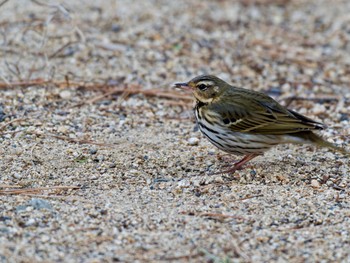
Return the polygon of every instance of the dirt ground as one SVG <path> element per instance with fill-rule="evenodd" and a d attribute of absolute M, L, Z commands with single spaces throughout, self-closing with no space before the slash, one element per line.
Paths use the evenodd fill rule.
<path fill-rule="evenodd" d="M 172 83 L 186 81 L 199 74 L 208 73 L 216 75 L 235 85 L 264 92 L 293 109 L 330 126 L 321 133 L 324 138 L 350 150 L 350 2 L 346 0 L 245 0 L 197 1 L 193 0 L 95 1 L 29 1 L 0 1 L 0 262 L 350 262 L 350 197 L 349 158 L 341 154 L 308 146 L 281 145 L 254 160 L 234 178 L 230 175 L 209 175 L 225 168 L 240 157 L 226 155 L 214 147 L 197 130 L 192 110 L 193 102 L 191 95 L 171 88 Z"/>

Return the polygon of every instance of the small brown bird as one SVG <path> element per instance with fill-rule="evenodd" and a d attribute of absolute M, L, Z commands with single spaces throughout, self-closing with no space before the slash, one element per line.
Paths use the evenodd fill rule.
<path fill-rule="evenodd" d="M 240 168 L 246 163 L 257 156 L 261 155 L 270 148 L 279 144 L 289 143 L 300 144 L 310 143 L 318 146 L 330 148 L 341 152 L 345 154 L 350 154 L 344 149 L 336 146 L 331 143 L 326 141 L 312 131 L 317 130 L 321 130 L 327 127 L 323 124 L 312 120 L 292 110 L 287 109 L 270 97 L 262 93 L 232 86 L 215 76 L 209 75 L 203 75 L 194 78 L 186 83 L 176 83 L 175 86 L 182 89 L 191 90 L 197 102 L 195 108 L 195 114 L 198 125 L 201 131 L 209 140 L 213 144 L 223 151 L 237 155 L 246 155 L 243 159 L 234 164 L 233 168 L 223 172 L 233 173 Z"/>

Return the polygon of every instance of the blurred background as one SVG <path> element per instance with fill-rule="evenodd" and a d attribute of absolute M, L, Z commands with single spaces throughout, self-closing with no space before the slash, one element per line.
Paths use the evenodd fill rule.
<path fill-rule="evenodd" d="M 65 79 L 101 82 L 109 80 L 119 82 L 133 82 L 149 88 L 177 80 L 184 80 L 202 73 L 210 73 L 219 75 L 229 81 L 236 81 L 248 88 L 273 88 L 278 89 L 284 84 L 296 93 L 299 86 L 313 87 L 315 93 L 320 89 L 327 93 L 349 85 L 350 44 L 349 1 L 343 0 L 325 1 L 277 0 L 197 1 L 163 1 L 159 0 L 135 1 L 36 1 L 3 1 L 0 10 L 0 54 L 2 58 L 0 62 L 0 76 L 4 81 L 25 80 L 38 78 L 47 79 Z"/>

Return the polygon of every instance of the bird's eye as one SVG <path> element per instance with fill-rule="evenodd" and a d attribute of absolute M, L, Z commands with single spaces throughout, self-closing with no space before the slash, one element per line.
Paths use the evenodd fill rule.
<path fill-rule="evenodd" d="M 207 85 L 203 84 L 201 84 L 197 86 L 198 89 L 202 91 L 204 91 L 208 88 Z"/>

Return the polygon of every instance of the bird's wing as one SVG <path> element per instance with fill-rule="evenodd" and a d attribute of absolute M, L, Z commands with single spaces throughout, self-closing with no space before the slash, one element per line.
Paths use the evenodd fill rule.
<path fill-rule="evenodd" d="M 325 128 L 323 124 L 312 120 L 291 110 L 288 110 L 271 98 L 263 94 L 258 94 L 258 96 L 251 99 L 243 94 L 235 94 L 225 99 L 226 103 L 212 103 L 209 107 L 219 115 L 223 125 L 226 125 L 230 130 L 240 132 L 262 134 L 286 134 L 312 130 L 321 130 Z"/>

